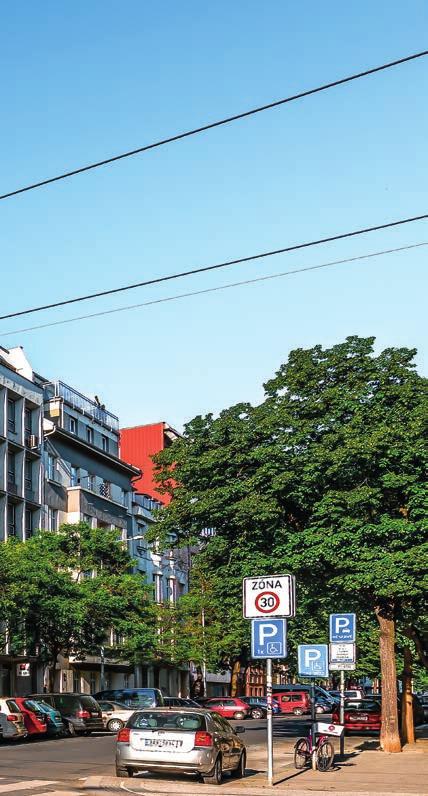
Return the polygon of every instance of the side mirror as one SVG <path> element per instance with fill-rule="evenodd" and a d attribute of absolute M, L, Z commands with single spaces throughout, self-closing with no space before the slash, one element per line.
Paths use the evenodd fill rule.
<path fill-rule="evenodd" d="M 235 734 L 240 734 L 245 733 L 246 730 L 244 729 L 246 728 L 241 725 L 237 725 L 234 729 Z"/>

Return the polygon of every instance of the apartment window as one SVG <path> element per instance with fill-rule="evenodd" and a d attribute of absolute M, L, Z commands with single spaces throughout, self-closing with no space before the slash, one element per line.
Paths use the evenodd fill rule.
<path fill-rule="evenodd" d="M 48 507 L 48 530 L 52 531 L 56 531 L 58 527 L 58 510 L 50 507 Z"/>
<path fill-rule="evenodd" d="M 87 488 L 91 491 L 95 491 L 95 476 L 91 474 L 88 474 L 87 479 Z"/>
<path fill-rule="evenodd" d="M 16 536 L 16 512 L 15 505 L 9 503 L 7 509 L 8 534 L 8 536 Z"/>
<path fill-rule="evenodd" d="M 170 602 L 175 603 L 177 600 L 177 596 L 176 579 L 172 577 L 171 577 L 167 579 L 167 600 Z"/>
<path fill-rule="evenodd" d="M 106 452 L 110 451 L 109 450 L 109 439 L 106 435 L 102 435 L 102 450 Z"/>
<path fill-rule="evenodd" d="M 126 507 L 128 504 L 128 493 L 126 490 L 122 490 L 122 504 Z"/>
<path fill-rule="evenodd" d="M 158 603 L 162 602 L 163 593 L 162 584 L 162 575 L 158 573 L 153 574 L 154 594 L 155 601 Z"/>
<path fill-rule="evenodd" d="M 81 689 L 81 680 L 79 672 L 74 671 L 73 674 L 73 692 L 76 693 L 80 693 Z"/>
<path fill-rule="evenodd" d="M 93 694 L 97 692 L 97 676 L 95 672 L 90 672 L 90 690 L 91 694 Z"/>
<path fill-rule="evenodd" d="M 72 465 L 71 467 L 70 474 L 70 484 L 73 488 L 74 487 L 78 485 L 79 477 L 79 471 L 77 467 Z"/>
<path fill-rule="evenodd" d="M 33 535 L 33 513 L 30 509 L 26 509 L 25 514 L 25 534 L 27 539 Z"/>
<path fill-rule="evenodd" d="M 69 429 L 70 433 L 75 434 L 77 434 L 77 419 L 71 416 L 69 418 Z"/>
<path fill-rule="evenodd" d="M 16 404 L 12 399 L 8 399 L 7 406 L 7 415 L 8 431 L 15 433 L 16 429 Z"/>
<path fill-rule="evenodd" d="M 26 407 L 24 414 L 24 427 L 26 436 L 32 434 L 32 410 L 27 408 Z"/>
<path fill-rule="evenodd" d="M 49 454 L 48 457 L 48 478 L 51 480 L 56 480 L 55 476 L 56 474 L 56 459 L 53 455 Z"/>
<path fill-rule="evenodd" d="M 99 488 L 100 494 L 101 496 L 110 499 L 111 497 L 111 483 L 105 480 L 104 479 L 100 485 L 100 490 Z"/>
<path fill-rule="evenodd" d="M 32 490 L 33 484 L 33 470 L 32 461 L 30 460 L 26 460 L 25 463 L 25 489 L 28 490 Z"/>
<path fill-rule="evenodd" d="M 16 461 L 15 454 L 9 450 L 8 455 L 8 486 L 15 486 L 15 477 Z"/>
<path fill-rule="evenodd" d="M 126 689 L 130 687 L 130 678 L 129 674 L 125 674 L 124 677 L 124 688 Z"/>
<path fill-rule="evenodd" d="M 90 527 L 92 527 L 92 518 L 91 516 L 87 514 L 83 514 L 83 522 L 84 522 Z"/>
<path fill-rule="evenodd" d="M 94 433 L 93 429 L 89 426 L 87 426 L 86 429 L 86 436 L 87 442 L 93 444 L 94 440 Z"/>

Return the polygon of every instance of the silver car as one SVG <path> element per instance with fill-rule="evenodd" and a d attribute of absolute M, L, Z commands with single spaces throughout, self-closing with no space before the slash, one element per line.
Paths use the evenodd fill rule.
<path fill-rule="evenodd" d="M 233 777 L 241 778 L 245 775 L 246 759 L 245 745 L 238 736 L 245 731 L 243 727 L 237 726 L 233 729 L 227 720 L 207 710 L 188 708 L 157 708 L 136 711 L 131 717 L 124 728 L 118 732 L 116 750 L 116 776 L 121 777 L 132 777 L 136 771 L 158 771 L 172 773 L 198 773 L 205 783 L 220 784 L 224 771 L 229 771 Z"/>

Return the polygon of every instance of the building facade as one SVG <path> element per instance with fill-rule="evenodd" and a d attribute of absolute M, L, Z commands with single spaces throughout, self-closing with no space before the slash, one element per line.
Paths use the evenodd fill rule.
<path fill-rule="evenodd" d="M 131 462 L 141 469 L 141 477 L 135 481 L 135 487 L 137 492 L 152 498 L 165 505 L 169 504 L 171 497 L 167 494 L 161 494 L 158 490 L 154 478 L 154 467 L 152 456 L 162 451 L 169 446 L 181 435 L 165 421 L 156 423 L 136 426 L 121 429 L 120 436 L 120 444 L 121 456 L 127 461 Z"/>

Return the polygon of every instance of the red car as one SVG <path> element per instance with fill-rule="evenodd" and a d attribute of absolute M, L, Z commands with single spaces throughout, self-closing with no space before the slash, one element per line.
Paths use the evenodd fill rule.
<path fill-rule="evenodd" d="M 279 692 L 275 692 L 275 697 L 278 702 L 282 713 L 291 713 L 295 715 L 302 715 L 311 711 L 311 704 L 308 692 L 304 691 L 296 691 Z"/>
<path fill-rule="evenodd" d="M 211 698 L 204 701 L 203 707 L 209 710 L 217 713 L 221 716 L 227 719 L 244 719 L 250 714 L 250 706 L 238 698 L 224 697 L 222 698 Z"/>
<path fill-rule="evenodd" d="M 350 699 L 345 701 L 344 710 L 344 724 L 345 730 L 372 731 L 379 732 L 381 727 L 381 708 L 380 703 L 374 700 L 356 699 Z M 339 706 L 335 706 L 332 715 L 332 719 L 333 723 L 339 723 Z"/>
<path fill-rule="evenodd" d="M 14 701 L 23 715 L 25 727 L 28 733 L 28 735 L 33 736 L 46 734 L 47 730 L 47 716 L 38 706 L 36 701 L 28 698 L 14 697 Z"/>

